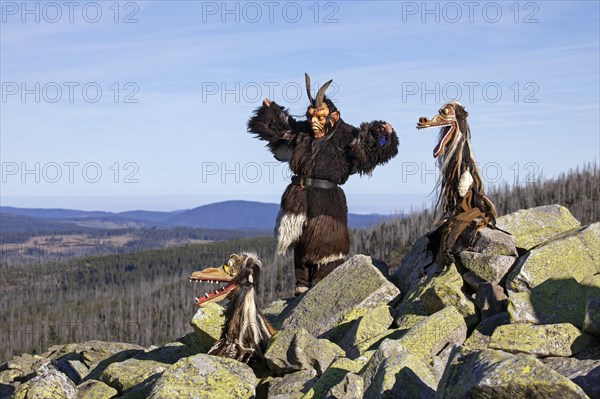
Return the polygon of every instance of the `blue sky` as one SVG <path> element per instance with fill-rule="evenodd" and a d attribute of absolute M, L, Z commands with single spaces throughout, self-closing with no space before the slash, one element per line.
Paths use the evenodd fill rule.
<path fill-rule="evenodd" d="M 0 195 L 2 205 L 112 210 L 146 209 L 175 210 L 233 198 L 277 203 L 290 175 L 285 165 L 276 163 L 261 143 L 246 132 L 246 123 L 251 113 L 267 95 L 299 115 L 305 112 L 304 71 L 318 83 L 334 78 L 331 94 L 349 124 L 381 118 L 393 124 L 401 141 L 399 155 L 368 178 L 352 177 L 345 187 L 351 213 L 398 212 L 427 203 L 436 180 L 432 150 L 437 142 L 434 131 L 419 132 L 414 128 L 419 116 L 432 116 L 443 102 L 458 98 L 468 111 L 476 157 L 487 185 L 553 176 L 585 162 L 598 160 L 600 149 L 599 1 L 480 2 L 227 2 L 171 1 L 27 2 L 1 1 L 1 139 L 2 183 Z"/>

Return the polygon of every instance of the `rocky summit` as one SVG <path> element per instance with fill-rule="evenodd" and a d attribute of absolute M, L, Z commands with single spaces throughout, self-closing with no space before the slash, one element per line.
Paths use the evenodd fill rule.
<path fill-rule="evenodd" d="M 40 355 L 18 355 L 0 367 L 0 397 L 92 399 L 115 398 L 385 398 L 510 398 L 600 398 L 600 222 L 583 227 L 565 207 L 555 205 L 523 210 L 498 218 L 497 229 L 482 229 L 472 248 L 457 255 L 454 263 L 444 268 L 434 263 L 427 234 L 418 240 L 399 265 L 391 268 L 365 255 L 353 256 L 308 292 L 297 298 L 277 300 L 262 311 L 278 331 L 270 340 L 262 362 L 248 364 L 205 354 L 219 337 L 224 323 L 223 309 L 217 303 L 198 310 L 191 320 L 193 332 L 165 346 L 146 348 L 130 344 L 95 341 L 57 346 Z"/>

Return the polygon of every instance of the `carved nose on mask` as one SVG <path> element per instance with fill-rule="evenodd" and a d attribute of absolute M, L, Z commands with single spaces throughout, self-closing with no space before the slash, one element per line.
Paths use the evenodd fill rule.
<path fill-rule="evenodd" d="M 420 123 L 425 123 L 429 120 L 425 117 L 420 117 L 419 120 Z"/>

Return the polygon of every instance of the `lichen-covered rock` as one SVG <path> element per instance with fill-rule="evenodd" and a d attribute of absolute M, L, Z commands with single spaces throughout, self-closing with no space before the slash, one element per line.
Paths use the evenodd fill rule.
<path fill-rule="evenodd" d="M 147 399 L 149 396 L 157 381 L 163 374 L 159 373 L 151 376 L 142 382 L 132 387 L 124 392 L 117 397 L 120 399 Z"/>
<path fill-rule="evenodd" d="M 188 346 L 180 342 L 173 342 L 163 345 L 165 346 L 158 347 L 141 354 L 136 355 L 134 358 L 138 360 L 149 360 L 167 364 L 174 364 L 182 358 L 195 354 Z"/>
<path fill-rule="evenodd" d="M 56 360 L 55 359 L 54 364 L 59 371 L 67 375 L 75 384 L 79 384 L 85 377 L 89 373 L 89 369 L 83 363 L 78 360 L 72 359 L 68 359 L 63 357 Z"/>
<path fill-rule="evenodd" d="M 161 373 L 167 369 L 167 364 L 149 360 L 128 359 L 122 362 L 113 363 L 106 368 L 102 374 L 101 381 L 121 392 L 141 383 L 153 375 Z"/>
<path fill-rule="evenodd" d="M 541 359 L 544 364 L 564 376 L 568 378 L 582 388 L 588 396 L 592 399 L 600 398 L 600 359 L 592 360 L 593 359 L 581 360 L 572 358 L 556 357 L 549 357 Z"/>
<path fill-rule="evenodd" d="M 425 282 L 422 286 L 417 286 L 414 290 L 406 294 L 400 304 L 396 306 L 394 310 L 396 314 L 394 321 L 394 326 L 403 329 L 408 329 L 423 319 L 430 314 L 425 308 L 420 297 L 423 293 Z"/>
<path fill-rule="evenodd" d="M 301 399 L 307 391 L 311 388 L 318 378 L 316 370 L 312 369 L 306 369 L 291 373 L 285 375 L 275 383 L 270 385 L 268 391 L 268 396 L 270 399 L 274 398 L 289 399 Z"/>
<path fill-rule="evenodd" d="M 446 345 L 451 344 L 462 345 L 466 339 L 467 333 L 467 327 L 461 314 L 454 307 L 449 306 L 429 316 L 425 319 L 419 322 L 405 333 L 401 338 L 396 341 L 403 349 L 416 355 L 425 361 L 428 361 L 434 356 L 440 352 Z"/>
<path fill-rule="evenodd" d="M 14 399 L 74 399 L 77 392 L 75 384 L 64 374 L 59 371 L 51 365 L 47 365 L 40 368 L 37 376 L 20 386 L 13 396 Z"/>
<path fill-rule="evenodd" d="M 0 371 L 0 384 L 9 384 L 13 383 L 16 379 L 22 376 L 21 372 L 17 370 L 9 370 L 11 369 L 7 370 Z"/>
<path fill-rule="evenodd" d="M 280 375 L 301 370 L 311 369 L 315 369 L 320 376 L 323 373 L 336 357 L 341 357 L 345 356 L 345 352 L 335 344 L 325 339 L 316 339 L 304 329 L 288 329 L 277 332 L 271 339 L 265 354 L 265 358 L 269 367 L 275 374 Z"/>
<path fill-rule="evenodd" d="M 592 297 L 587 300 L 585 311 L 585 316 L 583 326 L 583 331 L 590 334 L 600 337 L 600 297 Z"/>
<path fill-rule="evenodd" d="M 69 353 L 60 357 L 52 359 L 44 359 L 48 362 L 59 371 L 67 375 L 75 384 L 79 384 L 84 377 L 89 373 L 89 368 L 84 362 L 80 353 Z"/>
<path fill-rule="evenodd" d="M 363 362 L 356 360 L 352 360 L 345 358 L 337 358 L 332 363 L 306 394 L 301 398 L 306 399 L 329 397 L 326 394 L 334 387 L 343 382 L 348 373 L 358 373 L 362 367 Z"/>
<path fill-rule="evenodd" d="M 487 349 L 480 351 L 472 351 L 458 347 L 453 350 L 447 367 L 438 387 L 436 398 L 443 399 L 483 398 L 506 399 L 524 398 L 539 399 L 583 399 L 587 397 L 581 388 L 568 379 L 546 366 L 534 357 L 523 354 L 511 355 L 504 352 Z"/>
<path fill-rule="evenodd" d="M 413 291 L 419 285 L 424 281 L 428 281 L 443 269 L 434 262 L 434 254 L 428 249 L 430 244 L 428 233 L 417 240 L 413 246 L 403 258 L 400 265 L 392 277 L 392 281 L 397 285 L 404 296 L 408 293 Z"/>
<path fill-rule="evenodd" d="M 451 305 L 458 310 L 465 320 L 468 327 L 472 327 L 479 322 L 476 307 L 473 301 L 462 292 L 463 281 L 454 264 L 451 264 L 444 273 L 432 279 L 422 287 L 422 294 L 418 296 L 427 314 L 431 314 L 441 310 Z"/>
<path fill-rule="evenodd" d="M 402 329 L 408 329 L 425 317 L 434 313 L 448 306 L 455 306 L 463 316 L 469 327 L 473 326 L 478 323 L 477 311 L 474 302 L 463 293 L 462 289 L 464 281 L 455 264 L 451 264 L 443 271 L 432 261 L 432 253 L 426 248 L 430 240 L 425 236 L 419 239 L 411 251 L 413 260 L 418 263 L 413 267 L 407 259 L 408 255 L 403 260 L 402 264 L 405 269 L 405 273 L 395 274 L 401 278 L 407 277 L 409 281 L 397 281 L 403 287 L 407 287 L 408 291 L 403 291 L 403 301 L 395 307 L 396 316 L 394 322 L 395 326 Z M 419 268 L 421 270 L 420 274 L 410 274 Z"/>
<path fill-rule="evenodd" d="M 474 330 L 464 343 L 464 347 L 475 350 L 481 350 L 487 348 L 493 333 L 498 326 L 510 324 L 510 318 L 508 312 L 503 312 L 482 321 Z"/>
<path fill-rule="evenodd" d="M 481 320 L 491 317 L 506 310 L 508 299 L 502 287 L 497 285 L 486 282 L 479 284 L 479 285 L 475 295 L 475 302 L 476 306 L 479 310 Z"/>
<path fill-rule="evenodd" d="M 573 278 L 567 278 L 559 280 L 549 279 L 534 287 L 530 291 L 518 292 L 509 292 L 508 312 L 513 323 L 548 324 L 570 323 L 581 329 L 585 315 L 585 288 Z"/>
<path fill-rule="evenodd" d="M 598 273 L 598 266 L 600 262 L 600 223 L 595 223 L 588 226 L 539 246 L 531 250 L 525 255 L 518 259 L 515 268 L 507 278 L 507 288 L 511 291 L 521 292 L 530 290 L 549 279 L 556 280 L 562 280 L 572 278 L 580 282 L 588 277 Z"/>
<path fill-rule="evenodd" d="M 522 352 L 538 356 L 570 356 L 586 348 L 596 345 L 597 341 L 590 335 L 583 333 L 570 323 L 564 323 L 560 324 L 544 325 L 514 324 L 498 326 L 494 331 L 489 342 L 489 347 L 502 350 L 509 352 Z"/>
<path fill-rule="evenodd" d="M 414 325 L 423 320 L 428 316 L 424 314 L 402 313 L 394 321 L 394 325 L 400 330 L 407 330 L 413 327 Z"/>
<path fill-rule="evenodd" d="M 499 284 L 516 260 L 516 257 L 503 255 L 494 255 L 468 251 L 464 251 L 459 254 L 462 265 L 471 271 L 480 278 L 495 285 Z"/>
<path fill-rule="evenodd" d="M 505 256 L 514 257 L 518 256 L 515 236 L 507 233 L 501 230 L 485 227 L 479 230 L 475 241 L 473 244 L 473 252 L 484 254 L 491 256 Z"/>
<path fill-rule="evenodd" d="M 53 360 L 57 366 L 61 371 L 69 376 L 76 384 L 82 380 L 99 379 L 103 371 L 111 364 L 116 362 L 120 362 L 138 355 L 145 353 L 145 349 L 138 345 L 126 343 L 98 341 L 93 340 L 81 343 L 74 343 L 63 345 L 57 345 L 52 347 L 42 355 L 44 359 L 43 364 Z"/>
<path fill-rule="evenodd" d="M 432 370 L 434 376 L 436 380 L 436 387 L 442 377 L 449 360 L 450 355 L 452 351 L 455 346 L 453 345 L 448 345 L 437 355 L 433 357 L 430 363 Z"/>
<path fill-rule="evenodd" d="M 406 351 L 397 341 L 385 340 L 361 373 L 364 382 L 365 392 L 364 398 L 401 398 L 409 399 L 434 398 L 437 383 L 431 368 L 418 356 Z"/>
<path fill-rule="evenodd" d="M 44 357 L 37 355 L 22 354 L 14 357 L 0 367 L 0 384 L 10 384 L 17 379 L 32 378 L 38 369 L 50 361 Z"/>
<path fill-rule="evenodd" d="M 77 386 L 77 394 L 76 399 L 109 399 L 114 397 L 118 394 L 117 390 L 100 381 L 94 380 L 89 380 Z"/>
<path fill-rule="evenodd" d="M 206 307 L 198 308 L 191 321 L 190 324 L 194 330 L 194 332 L 203 352 L 207 352 L 221 336 L 225 320 L 223 307 L 216 303 L 209 303 Z"/>
<path fill-rule="evenodd" d="M 252 398 L 255 394 L 255 390 L 258 380 L 249 366 L 232 359 L 199 354 L 181 360 L 168 368 L 156 382 L 150 394 L 148 399 L 170 399 L 174 398 L 183 399 L 224 399 L 228 398 L 235 399 Z"/>
<path fill-rule="evenodd" d="M 303 328 L 316 337 L 324 337 L 333 332 L 334 327 L 353 321 L 380 305 L 389 303 L 399 295 L 399 290 L 384 277 L 369 257 L 362 255 L 355 255 L 337 268 L 304 295 L 299 303 L 284 322 L 283 329 Z"/>
<path fill-rule="evenodd" d="M 374 350 L 369 350 L 362 354 L 358 357 L 352 359 L 355 363 L 356 364 L 360 366 L 357 370 L 359 370 L 356 372 L 363 370 L 366 365 L 371 359 L 376 352 L 375 348 Z"/>
<path fill-rule="evenodd" d="M 578 228 L 580 224 L 572 215 L 567 208 L 557 205 L 549 205 L 519 211 L 497 218 L 496 225 L 499 228 L 515 236 L 517 247 L 527 250 L 545 242 L 562 233 Z"/>
<path fill-rule="evenodd" d="M 7 366 L 5 368 L 13 370 L 17 370 L 27 374 L 35 372 L 38 369 L 34 366 L 41 363 L 39 362 L 47 360 L 45 357 L 37 355 L 21 354 L 22 355 L 15 356 L 6 362 L 3 366 Z"/>
<path fill-rule="evenodd" d="M 298 304 L 302 298 L 302 296 L 298 296 L 296 297 L 283 299 L 274 301 L 266 307 L 262 309 L 263 314 L 275 329 L 280 330 L 284 321 L 288 317 Z"/>
<path fill-rule="evenodd" d="M 362 378 L 356 374 L 350 372 L 345 374 L 342 380 L 331 388 L 324 396 L 324 398 L 329 399 L 362 399 L 364 391 L 364 383 Z"/>
<path fill-rule="evenodd" d="M 387 330 L 371 338 L 366 340 L 351 348 L 347 350 L 347 354 L 350 359 L 355 359 L 369 351 L 376 350 L 383 341 L 387 339 L 394 340 L 400 339 L 408 330 L 408 328 L 398 328 Z M 425 319 L 426 317 L 421 318 Z"/>
<path fill-rule="evenodd" d="M 405 293 L 402 302 L 395 309 L 397 315 L 394 324 L 399 327 L 409 328 L 423 316 L 427 316 L 446 307 L 451 305 L 456 307 L 463 314 L 465 318 L 472 322 L 475 320 L 476 312 L 474 303 L 462 292 L 463 280 L 457 269 L 455 264 L 451 264 L 446 270 L 428 278 L 424 278 L 410 291 Z"/>
<path fill-rule="evenodd" d="M 462 274 L 463 279 L 466 284 L 473 290 L 475 291 L 478 289 L 479 285 L 485 283 L 486 281 L 477 276 L 472 272 L 470 271 L 466 271 L 466 272 Z"/>
<path fill-rule="evenodd" d="M 191 355 L 201 353 L 204 349 L 195 333 L 192 331 L 181 337 L 176 340 L 176 342 L 181 343 L 188 347 Z"/>
<path fill-rule="evenodd" d="M 48 359 L 54 360 L 70 354 L 79 354 L 81 360 L 88 368 L 92 369 L 105 360 L 113 356 L 118 354 L 119 361 L 136 355 L 145 352 L 144 348 L 138 345 L 128 343 L 110 342 L 93 340 L 80 343 L 75 343 L 63 345 L 57 345 L 52 347 L 41 356 Z"/>
<path fill-rule="evenodd" d="M 393 320 L 389 306 L 385 304 L 381 304 L 356 320 L 344 335 L 337 343 L 342 349 L 347 350 L 365 341 L 386 331 L 392 323 Z"/>

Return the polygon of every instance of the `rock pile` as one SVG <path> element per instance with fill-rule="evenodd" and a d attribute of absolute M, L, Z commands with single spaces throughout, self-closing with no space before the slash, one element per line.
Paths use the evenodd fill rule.
<path fill-rule="evenodd" d="M 600 398 L 600 223 L 582 227 L 566 208 L 555 205 L 520 211 L 497 219 L 499 230 L 483 229 L 473 248 L 458 255 L 456 263 L 444 268 L 434 263 L 427 236 L 421 237 L 391 276 L 384 264 L 364 255 L 356 255 L 301 297 L 273 302 L 263 311 L 279 332 L 271 339 L 262 364 L 249 365 L 204 354 L 219 337 L 223 321 L 222 309 L 216 303 L 198 311 L 191 322 L 195 332 L 162 347 L 145 349 L 135 345 L 99 342 L 55 346 L 41 356 L 19 355 L 0 367 L 0 397 L 31 398 L 293 398 L 532 398 Z"/>

